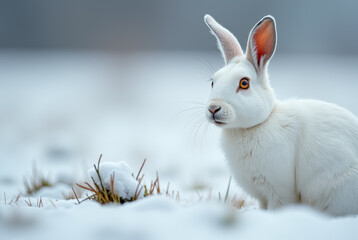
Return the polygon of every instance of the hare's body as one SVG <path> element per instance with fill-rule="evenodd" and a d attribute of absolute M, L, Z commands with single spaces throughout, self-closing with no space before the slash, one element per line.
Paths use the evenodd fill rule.
<path fill-rule="evenodd" d="M 207 119 L 222 129 L 222 147 L 234 176 L 240 185 L 250 194 L 258 199 L 262 207 L 271 209 L 289 204 L 304 203 L 324 212 L 334 215 L 358 214 L 358 119 L 350 112 L 333 104 L 312 100 L 291 100 L 283 102 L 277 101 L 269 82 L 267 71 L 268 63 L 274 53 L 276 45 L 276 28 L 275 21 L 271 16 L 267 16 L 257 23 L 250 34 L 245 55 L 236 38 L 207 14 L 205 21 L 218 41 L 220 49 L 226 61 L 226 65 L 214 74 L 212 81 L 212 90 L 208 103 Z"/>
<path fill-rule="evenodd" d="M 250 194 L 259 200 L 262 207 L 276 208 L 284 205 L 303 202 L 316 208 L 334 215 L 341 215 L 358 213 L 358 206 L 357 202 L 358 196 L 358 119 L 349 112 L 335 105 L 313 100 L 292 100 L 284 102 L 276 102 L 272 112 L 266 121 L 254 127 L 246 129 L 223 129 L 222 136 L 222 145 L 228 162 L 239 184 Z"/>

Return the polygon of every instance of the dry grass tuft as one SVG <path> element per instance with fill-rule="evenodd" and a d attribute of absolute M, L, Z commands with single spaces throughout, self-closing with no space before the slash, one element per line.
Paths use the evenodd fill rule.
<path fill-rule="evenodd" d="M 229 192 L 232 178 L 232 176 L 230 176 L 227 189 L 225 196 L 224 203 L 239 210 L 244 206 L 245 200 L 240 198 L 239 198 L 235 195 L 232 197 L 229 196 Z M 219 196 L 220 198 L 220 193 Z"/>
<path fill-rule="evenodd" d="M 94 164 L 94 167 L 97 174 L 99 181 L 99 185 L 92 177 L 92 183 L 85 182 L 82 184 L 75 184 L 80 188 L 88 191 L 92 193 L 92 194 L 88 196 L 84 199 L 80 201 L 74 189 L 73 190 L 74 195 L 77 200 L 79 204 L 87 200 L 92 200 L 97 202 L 101 204 L 113 203 L 117 204 L 121 204 L 138 200 L 141 193 L 144 189 L 144 197 L 161 194 L 158 172 L 155 179 L 151 181 L 149 188 L 145 185 L 141 185 L 144 177 L 144 174 L 141 175 L 142 170 L 146 162 L 145 158 L 135 178 L 138 183 L 135 193 L 134 197 L 130 199 L 124 199 L 117 194 L 114 194 L 115 174 L 113 173 L 110 177 L 110 189 L 105 188 L 102 182 L 102 178 L 99 171 L 101 161 L 102 157 L 101 153 L 97 165 Z"/>
<path fill-rule="evenodd" d="M 33 175 L 29 178 L 31 179 L 24 179 L 24 184 L 27 195 L 31 195 L 37 192 L 44 187 L 50 187 L 54 185 L 45 177 L 40 173 L 37 170 L 36 166 L 34 164 L 33 171 Z"/>
<path fill-rule="evenodd" d="M 8 205 L 13 206 L 13 204 L 19 205 L 18 204 L 18 202 L 21 196 L 21 194 L 18 194 L 16 198 L 12 198 L 10 202 L 9 201 Z M 5 206 L 6 204 L 6 199 L 5 201 Z M 5 196 L 5 193 L 4 194 Z"/>
<path fill-rule="evenodd" d="M 207 195 L 206 197 L 199 195 L 198 203 L 199 202 L 203 201 L 201 200 L 208 201 L 212 201 L 210 200 L 218 201 L 221 203 L 225 204 L 238 210 L 240 210 L 245 204 L 245 199 L 237 197 L 237 195 L 231 196 L 230 197 L 229 191 L 230 193 L 230 189 L 232 178 L 231 176 L 230 176 L 224 199 L 222 197 L 220 192 L 218 192 L 217 198 L 215 198 L 213 199 L 212 191 L 210 190 Z"/>
<path fill-rule="evenodd" d="M 40 198 L 37 198 L 36 203 L 36 207 L 40 208 L 43 207 L 44 207 L 43 201 L 41 196 Z M 28 197 L 28 201 L 26 200 L 24 200 L 26 204 L 30 207 L 33 207 L 34 206 L 32 202 L 31 201 L 30 197 Z"/>

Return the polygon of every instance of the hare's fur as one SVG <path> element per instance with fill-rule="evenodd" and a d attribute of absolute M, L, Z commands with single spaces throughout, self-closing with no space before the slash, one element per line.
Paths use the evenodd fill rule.
<path fill-rule="evenodd" d="M 259 200 L 261 207 L 271 209 L 290 204 L 303 203 L 333 215 L 339 215 L 358 214 L 358 119 L 350 112 L 333 104 L 315 100 L 290 100 L 281 102 L 276 99 L 273 91 L 270 86 L 266 69 L 269 59 L 264 56 L 257 56 L 255 39 L 250 35 L 248 46 L 252 46 L 244 55 L 239 45 L 233 57 L 226 59 L 227 65 L 217 72 L 213 77 L 214 87 L 208 102 L 208 109 L 220 107 L 220 111 L 214 114 L 208 111 L 207 119 L 222 128 L 221 143 L 227 160 L 235 178 L 241 187 L 251 195 Z M 221 45 L 224 58 L 233 54 L 225 54 L 225 50 L 232 52 L 229 45 L 231 41 L 238 44 L 232 39 L 225 43 L 220 42 L 224 38 L 216 35 L 227 34 L 219 24 L 208 15 L 206 21 Z M 250 81 L 250 89 L 236 91 L 239 82 L 242 77 L 248 77 Z M 251 35 L 255 33 L 261 22 L 252 30 Z M 276 40 L 276 29 L 273 36 Z M 271 50 L 271 58 L 275 46 Z M 269 17 L 274 25 L 273 18 Z"/>

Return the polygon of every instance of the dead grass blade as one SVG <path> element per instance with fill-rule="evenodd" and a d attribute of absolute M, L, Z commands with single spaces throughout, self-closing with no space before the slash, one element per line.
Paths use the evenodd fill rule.
<path fill-rule="evenodd" d="M 230 176 L 227 189 L 225 196 L 224 203 L 226 203 L 228 199 L 229 192 L 231 183 L 232 176 Z"/>
<path fill-rule="evenodd" d="M 78 197 L 73 187 L 72 186 L 72 190 L 76 199 L 78 203 L 79 205 L 80 203 L 79 198 Z"/>
<path fill-rule="evenodd" d="M 138 180 L 138 179 L 143 168 L 145 164 L 147 159 L 144 159 L 144 160 L 140 168 L 136 177 L 137 182 Z"/>
<path fill-rule="evenodd" d="M 32 205 L 30 197 L 28 197 L 28 199 L 29 201 L 24 200 L 26 204 L 30 207 L 32 207 Z"/>

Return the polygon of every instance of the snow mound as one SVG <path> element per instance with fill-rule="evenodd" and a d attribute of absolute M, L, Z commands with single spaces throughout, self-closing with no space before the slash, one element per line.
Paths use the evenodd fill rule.
<path fill-rule="evenodd" d="M 138 185 L 138 181 L 133 177 L 132 172 L 128 164 L 124 160 L 116 163 L 112 162 L 107 162 L 101 163 L 99 167 L 99 171 L 102 181 L 103 185 L 107 190 L 111 190 L 111 176 L 115 177 L 114 178 L 114 182 L 113 187 L 114 194 L 119 195 L 121 198 L 129 200 L 135 196 L 136 191 L 138 187 L 138 192 L 142 187 L 142 185 L 138 186 Z M 96 170 L 92 168 L 88 170 L 87 174 L 91 178 L 100 186 L 100 182 Z M 138 193 L 138 198 L 144 198 L 144 193 L 143 188 L 139 195 Z"/>

